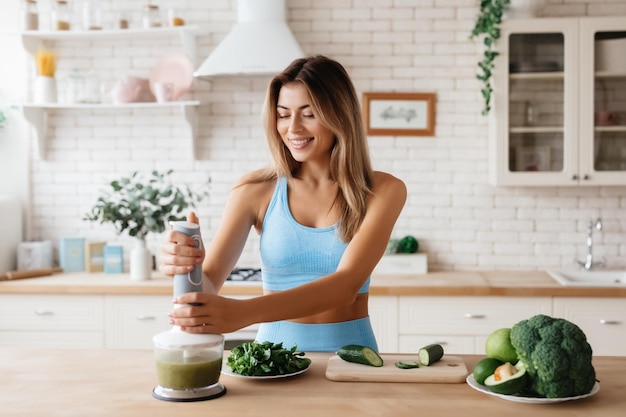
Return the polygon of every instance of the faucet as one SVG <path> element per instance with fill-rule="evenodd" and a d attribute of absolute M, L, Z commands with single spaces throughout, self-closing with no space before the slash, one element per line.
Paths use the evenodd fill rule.
<path fill-rule="evenodd" d="M 600 217 L 596 220 L 590 219 L 588 223 L 586 243 L 587 249 L 587 253 L 585 261 L 578 261 L 578 264 L 582 266 L 587 270 L 591 270 L 598 266 L 605 266 L 606 262 L 604 258 L 599 261 L 593 261 L 593 233 L 594 229 L 598 231 L 602 231 L 602 223 Z"/>

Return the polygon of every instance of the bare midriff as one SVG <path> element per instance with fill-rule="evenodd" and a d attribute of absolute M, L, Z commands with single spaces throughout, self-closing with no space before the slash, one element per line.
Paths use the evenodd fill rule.
<path fill-rule="evenodd" d="M 334 323 L 355 320 L 367 317 L 368 315 L 368 293 L 363 293 L 358 295 L 352 304 L 334 308 L 323 312 L 308 316 L 290 320 L 292 322 L 307 324 L 317 324 Z M 264 294 L 271 294 L 279 291 L 264 290 Z"/>

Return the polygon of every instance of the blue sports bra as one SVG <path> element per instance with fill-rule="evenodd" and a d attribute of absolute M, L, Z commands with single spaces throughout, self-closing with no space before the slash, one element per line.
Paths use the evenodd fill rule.
<path fill-rule="evenodd" d="M 260 238 L 260 251 L 263 286 L 264 289 L 277 291 L 290 289 L 313 281 L 328 274 L 335 272 L 347 245 L 337 234 L 337 225 L 323 228 L 313 228 L 299 224 L 293 217 L 289 209 L 288 198 L 287 178 L 280 177 L 264 218 L 263 227 Z M 358 293 L 365 293 L 369 291 L 370 278 L 369 277 L 360 289 Z"/>

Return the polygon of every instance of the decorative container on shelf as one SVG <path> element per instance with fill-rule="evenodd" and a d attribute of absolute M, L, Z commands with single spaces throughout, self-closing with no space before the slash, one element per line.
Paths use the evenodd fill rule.
<path fill-rule="evenodd" d="M 513 18 L 517 19 L 528 18 L 532 18 L 537 17 L 540 13 L 545 4 L 545 0 L 510 0 L 509 5 L 506 10 L 503 17 L 506 18 Z"/>
<path fill-rule="evenodd" d="M 373 273 L 382 274 L 424 274 L 428 272 L 428 268 L 427 255 L 422 253 L 406 254 L 398 253 L 400 254 L 387 254 L 383 256 L 375 268 Z"/>

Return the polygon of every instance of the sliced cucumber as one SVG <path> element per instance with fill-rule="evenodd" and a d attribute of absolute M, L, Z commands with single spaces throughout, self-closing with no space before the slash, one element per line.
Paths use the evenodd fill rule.
<path fill-rule="evenodd" d="M 443 356 L 444 352 L 443 347 L 439 344 L 432 344 L 419 349 L 418 354 L 419 360 L 422 365 L 428 366 L 440 360 Z"/>
<path fill-rule="evenodd" d="M 397 368 L 404 369 L 409 369 L 418 368 L 419 366 L 419 362 L 415 361 L 399 361 L 394 364 Z"/>
<path fill-rule="evenodd" d="M 346 361 L 370 366 L 379 367 L 383 366 L 383 360 L 377 352 L 369 347 L 358 345 L 345 345 L 336 352 L 340 358 Z"/>

